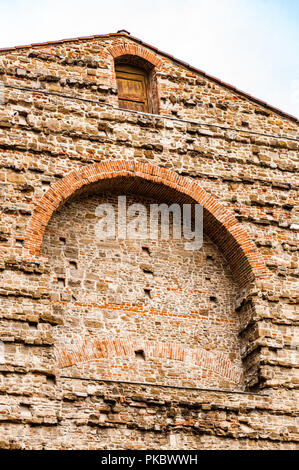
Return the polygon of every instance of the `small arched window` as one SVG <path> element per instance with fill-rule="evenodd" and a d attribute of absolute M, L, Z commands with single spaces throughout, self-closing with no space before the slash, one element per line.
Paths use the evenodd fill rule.
<path fill-rule="evenodd" d="M 157 90 L 155 78 L 155 71 L 152 65 L 143 59 L 132 56 L 124 56 L 115 60 L 115 70 L 118 93 L 118 104 L 120 108 L 125 109 L 139 111 L 149 113 L 158 113 L 158 107 Z"/>

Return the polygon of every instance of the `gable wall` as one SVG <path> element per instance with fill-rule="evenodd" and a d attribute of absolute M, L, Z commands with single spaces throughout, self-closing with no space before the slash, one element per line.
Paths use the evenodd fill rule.
<path fill-rule="evenodd" d="M 160 103 L 160 116 L 140 115 L 117 109 L 117 94 L 111 50 L 125 44 L 128 49 L 137 43 L 126 37 L 118 35 L 96 39 L 36 47 L 0 53 L 0 78 L 5 84 L 54 93 L 46 94 L 7 87 L 3 89 L 0 111 L 0 175 L 2 210 L 0 229 L 1 268 L 0 344 L 5 357 L 2 365 L 0 404 L 4 412 L 0 431 L 2 447 L 51 448 L 152 447 L 179 448 L 294 448 L 298 439 L 294 422 L 297 407 L 296 390 L 298 384 L 298 329 L 296 317 L 296 297 L 298 293 L 298 254 L 296 226 L 298 141 L 274 136 L 298 137 L 298 127 L 295 122 L 260 105 L 146 47 L 137 46 L 160 66 L 156 73 Z M 25 263 L 22 256 L 22 239 L 36 203 L 49 187 L 74 169 L 105 160 L 141 161 L 168 168 L 181 175 L 190 177 L 232 211 L 257 245 L 267 264 L 269 278 L 259 283 L 253 297 L 240 311 L 240 339 L 245 370 L 249 371 L 247 388 L 260 393 L 269 392 L 267 397 L 249 395 L 130 386 L 59 378 L 53 347 L 56 328 L 63 323 L 63 314 L 53 308 L 51 277 L 53 273 L 51 263 Z M 228 130 L 189 123 L 185 120 L 233 128 Z M 256 135 L 247 131 L 273 135 Z M 204 433 L 198 438 L 198 430 Z"/>

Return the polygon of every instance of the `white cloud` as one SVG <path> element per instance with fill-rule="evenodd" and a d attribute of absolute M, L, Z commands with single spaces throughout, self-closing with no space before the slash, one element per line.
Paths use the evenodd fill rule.
<path fill-rule="evenodd" d="M 291 84 L 299 75 L 299 61 L 297 52 L 299 7 L 297 2 L 290 0 L 212 0 L 152 0 L 151 2 L 139 0 L 105 0 L 0 0 L 2 21 L 1 20 L 0 47 L 89 35 L 114 32 L 125 27 L 133 35 L 231 84 L 292 114 L 299 115 L 299 104 L 292 91 Z"/>

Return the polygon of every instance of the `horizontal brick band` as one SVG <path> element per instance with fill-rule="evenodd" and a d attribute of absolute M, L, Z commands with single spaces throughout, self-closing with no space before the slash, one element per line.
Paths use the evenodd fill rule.
<path fill-rule="evenodd" d="M 24 243 L 24 255 L 26 259 L 35 259 L 40 256 L 41 245 L 45 229 L 53 213 L 71 197 L 91 189 L 96 184 L 97 191 L 108 189 L 124 189 L 126 181 L 130 183 L 130 190 L 137 193 L 142 191 L 148 194 L 154 194 L 162 199 L 169 193 L 173 199 L 176 194 L 194 201 L 202 205 L 204 209 L 204 230 L 218 246 L 230 265 L 233 273 L 241 285 L 245 285 L 255 279 L 267 277 L 267 270 L 263 259 L 257 248 L 245 230 L 229 210 L 225 208 L 213 197 L 200 187 L 198 183 L 189 178 L 181 176 L 168 169 L 155 166 L 149 164 L 122 160 L 109 160 L 86 167 L 71 171 L 66 177 L 52 185 L 49 189 L 37 203 L 33 214 L 27 228 Z"/>

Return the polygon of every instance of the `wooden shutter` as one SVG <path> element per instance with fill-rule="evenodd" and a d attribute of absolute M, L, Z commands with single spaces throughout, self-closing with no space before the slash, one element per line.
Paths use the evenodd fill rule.
<path fill-rule="evenodd" d="M 147 74 L 141 69 L 126 65 L 116 65 L 116 77 L 118 89 L 118 99 L 120 108 L 146 112 L 150 112 L 148 96 L 148 81 Z"/>

